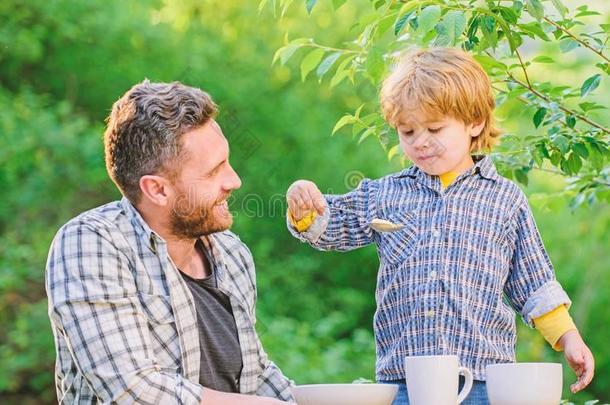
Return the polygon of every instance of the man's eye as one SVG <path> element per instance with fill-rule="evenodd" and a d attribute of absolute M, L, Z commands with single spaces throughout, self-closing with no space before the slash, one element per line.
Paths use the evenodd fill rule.
<path fill-rule="evenodd" d="M 441 127 L 437 128 L 429 128 L 428 131 L 432 133 L 437 133 L 443 128 Z"/>

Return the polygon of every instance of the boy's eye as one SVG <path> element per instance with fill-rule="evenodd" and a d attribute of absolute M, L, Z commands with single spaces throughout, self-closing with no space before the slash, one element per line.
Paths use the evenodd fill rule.
<path fill-rule="evenodd" d="M 437 128 L 428 128 L 428 131 L 432 133 L 438 133 L 442 128 L 443 127 L 439 127 Z"/>
<path fill-rule="evenodd" d="M 400 131 L 400 134 L 404 136 L 409 136 L 413 135 L 413 130 L 409 130 L 407 131 Z"/>

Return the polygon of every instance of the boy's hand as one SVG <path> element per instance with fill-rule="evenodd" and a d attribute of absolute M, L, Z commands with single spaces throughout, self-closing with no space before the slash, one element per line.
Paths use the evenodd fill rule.
<path fill-rule="evenodd" d="M 324 197 L 318 188 L 313 182 L 305 180 L 298 180 L 291 185 L 288 190 L 286 196 L 289 209 L 294 219 L 297 221 L 301 219 L 310 212 L 315 211 L 319 214 L 323 215 L 325 207 Z"/>
<path fill-rule="evenodd" d="M 577 382 L 571 385 L 571 392 L 575 393 L 587 387 L 593 378 L 594 372 L 594 359 L 592 353 L 585 343 L 577 330 L 570 330 L 563 335 L 559 341 L 559 345 L 563 348 L 565 357 L 570 366 L 576 374 L 578 378 Z"/>

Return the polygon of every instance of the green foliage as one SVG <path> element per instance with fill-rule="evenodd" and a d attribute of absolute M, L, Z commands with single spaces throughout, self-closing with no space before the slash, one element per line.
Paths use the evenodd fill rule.
<path fill-rule="evenodd" d="M 379 87 L 384 72 L 391 68 L 397 54 L 413 46 L 458 46 L 473 53 L 492 79 L 499 106 L 508 103 L 519 103 L 531 115 L 534 126 L 515 138 L 520 144 L 521 153 L 515 153 L 515 143 L 506 138 L 496 157 L 506 169 L 504 173 L 527 185 L 528 173 L 550 167 L 569 178 L 570 189 L 574 190 L 574 205 L 584 202 L 609 201 L 610 177 L 608 170 L 610 131 L 607 118 L 595 114 L 593 110 L 607 110 L 608 98 L 595 97 L 595 91 L 610 71 L 610 57 L 605 53 L 610 31 L 607 24 L 590 25 L 588 17 L 600 14 L 583 5 L 571 11 L 559 0 L 553 0 L 550 4 L 535 0 L 505 2 L 466 0 L 416 0 L 401 2 L 379 0 L 366 2 L 362 16 L 352 28 L 356 34 L 352 39 L 337 45 L 326 46 L 312 38 L 286 42 L 278 52 L 283 55 L 282 65 L 290 59 L 297 48 L 334 49 L 333 62 L 348 56 L 357 55 L 332 72 L 327 61 L 319 76 L 321 82 L 326 75 L 333 78 L 348 75 L 356 88 L 367 86 Z M 595 60 L 590 70 L 600 70 L 580 84 L 559 84 L 535 79 L 532 63 L 557 63 L 549 54 L 558 51 L 565 54 L 579 47 Z M 367 137 L 375 133 L 389 159 L 398 154 L 385 140 L 389 128 L 366 126 L 358 129 Z M 373 99 L 364 99 L 365 111 L 378 115 L 378 102 Z M 346 121 L 345 115 L 335 128 L 358 124 L 357 120 Z M 316 60 L 307 57 L 301 64 L 313 71 Z M 287 7 L 291 1 L 278 0 L 273 7 Z M 523 52 L 530 54 L 530 60 L 524 59 Z M 362 2 L 352 1 L 354 5 Z"/>
<path fill-rule="evenodd" d="M 117 0 L 6 1 L 0 3 L 0 178 L 4 187 L 0 207 L 0 368 L 0 403 L 56 403 L 53 381 L 54 347 L 47 313 L 43 271 L 50 242 L 60 225 L 81 212 L 119 197 L 105 171 L 101 140 L 103 121 L 113 103 L 127 88 L 147 77 L 154 81 L 178 80 L 208 90 L 220 105 L 219 121 L 231 145 L 231 161 L 244 182 L 230 206 L 235 215 L 235 230 L 255 254 L 258 284 L 258 328 L 269 356 L 297 383 L 349 382 L 360 377 L 373 379 L 375 357 L 372 322 L 378 256 L 372 247 L 345 254 L 319 253 L 293 239 L 285 229 L 283 193 L 296 178 L 311 178 L 325 191 L 343 193 L 353 186 L 344 177 L 355 170 L 373 179 L 400 168 L 394 138 L 374 107 L 378 81 L 389 69 L 389 48 L 380 40 L 408 36 L 421 45 L 437 39 L 439 23 L 451 28 L 448 10 L 439 2 L 408 2 L 392 16 L 382 2 L 319 1 L 307 3 L 295 0 L 292 8 L 278 0 L 271 0 L 259 10 L 255 4 L 216 1 L 182 0 L 126 2 Z M 598 370 L 592 389 L 570 400 L 580 403 L 592 397 L 610 399 L 610 358 L 605 329 L 610 320 L 606 290 L 610 289 L 606 262 L 610 216 L 606 207 L 571 209 L 565 200 L 575 198 L 580 186 L 534 168 L 564 167 L 584 177 L 590 167 L 606 168 L 607 138 L 591 132 L 576 112 L 597 123 L 606 116 L 602 98 L 608 73 L 585 57 L 566 63 L 569 55 L 590 50 L 580 45 L 568 55 L 560 54 L 553 31 L 519 19 L 522 28 L 536 38 L 547 35 L 550 47 L 532 58 L 527 70 L 537 77 L 551 77 L 572 86 L 538 85 L 555 102 L 565 98 L 572 113 L 548 123 L 559 107 L 537 104 L 530 91 L 517 84 L 502 84 L 510 96 L 501 103 L 499 114 L 508 118 L 503 125 L 511 135 L 507 137 L 506 157 L 524 159 L 503 169 L 512 176 L 531 180 L 528 189 L 539 225 L 560 279 L 574 300 L 573 316 L 596 355 Z M 558 361 L 558 357 L 533 330 L 520 326 L 518 351 L 520 360 Z M 489 15 L 479 15 L 476 25 L 471 23 L 472 10 L 464 11 L 468 22 L 458 41 L 474 30 L 481 41 L 507 41 L 498 31 L 499 23 Z M 325 86 L 301 84 L 301 71 L 292 72 L 285 64 L 304 57 L 317 48 L 325 53 L 304 80 L 321 80 Z M 492 71 L 514 70 L 511 61 L 481 53 Z M 548 109 L 540 124 L 540 131 L 559 125 L 559 132 L 533 134 L 532 116 L 541 107 Z M 587 77 L 600 73 L 600 85 L 582 98 L 579 94 Z M 595 18 L 583 7 L 565 16 L 571 19 Z M 330 137 L 335 121 L 345 115 L 344 125 L 336 131 L 353 135 Z M 504 6 L 499 12 L 511 20 L 527 11 L 513 12 Z M 283 42 L 282 29 L 301 36 L 299 40 Z M 353 44 L 351 27 L 368 32 Z M 263 203 L 255 213 L 247 207 L 254 197 Z M 584 132 L 575 139 L 566 127 Z M 279 22 L 266 10 L 274 5 Z M 565 368 L 566 382 L 571 382 L 574 375 Z M 429 14 L 423 22 L 419 16 L 427 8 Z M 528 171 L 530 155 L 537 163 Z M 579 24 L 568 27 L 588 32 Z M 513 100 L 524 96 L 529 104 Z M 600 179 L 592 170 L 591 182 Z M 594 47 L 596 40 L 584 36 Z"/>

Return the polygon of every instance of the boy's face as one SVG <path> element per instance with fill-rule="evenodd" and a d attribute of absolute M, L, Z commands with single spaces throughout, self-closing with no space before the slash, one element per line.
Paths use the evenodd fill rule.
<path fill-rule="evenodd" d="M 463 172 L 474 164 L 470 152 L 471 139 L 480 134 L 484 126 L 484 122 L 476 125 L 467 124 L 448 116 L 443 116 L 436 118 L 427 118 L 421 115 L 417 116 L 412 115 L 403 118 L 397 126 L 400 144 L 405 155 L 418 167 L 429 175 L 439 175 L 451 171 Z"/>

